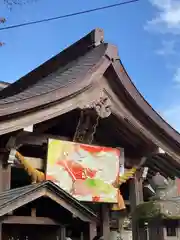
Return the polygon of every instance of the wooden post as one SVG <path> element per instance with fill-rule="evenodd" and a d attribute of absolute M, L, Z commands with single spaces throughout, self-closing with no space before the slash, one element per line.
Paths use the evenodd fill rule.
<path fill-rule="evenodd" d="M 3 184 L 3 157 L 0 153 L 0 192 L 3 192 L 4 189 Z"/>
<path fill-rule="evenodd" d="M 96 223 L 92 222 L 90 223 L 89 224 L 89 240 L 93 240 L 93 239 L 97 234 L 97 228 Z"/>
<path fill-rule="evenodd" d="M 59 226 L 59 227 L 56 233 L 56 239 L 59 240 L 66 240 L 66 230 L 65 226 Z"/>
<path fill-rule="evenodd" d="M 61 226 L 61 235 L 60 233 L 61 237 L 61 238 L 59 239 L 64 240 L 66 239 L 66 227 L 65 226 Z"/>
<path fill-rule="evenodd" d="M 101 222 L 100 229 L 101 235 L 105 236 L 104 237 L 104 240 L 109 240 L 110 232 L 110 221 L 109 210 L 110 212 L 108 204 L 102 204 L 101 209 Z"/>
<path fill-rule="evenodd" d="M 138 178 L 137 175 L 139 174 L 135 174 L 134 178 L 130 179 L 130 204 L 133 211 L 136 207 L 138 205 L 143 202 L 143 184 L 142 186 L 143 181 L 142 178 Z"/>
<path fill-rule="evenodd" d="M 141 177 L 139 179 L 138 174 L 138 172 L 137 172 L 134 177 L 134 178 L 130 180 L 129 198 L 130 198 L 131 213 L 133 213 L 137 206 L 138 205 L 143 202 L 143 190 L 142 181 L 143 181 Z M 132 216 L 132 232 L 133 240 L 140 240 L 140 230 L 139 225 L 134 218 L 133 214 Z"/>
<path fill-rule="evenodd" d="M 6 163 L 5 165 L 4 160 L 4 155 L 2 154 L 0 154 L 0 192 L 2 192 L 10 189 L 11 185 L 11 165 Z"/>
<path fill-rule="evenodd" d="M 9 164 L 5 164 L 3 167 L 3 191 L 10 190 L 11 186 L 11 165 Z"/>
<path fill-rule="evenodd" d="M 31 217 L 37 218 L 36 217 L 36 208 L 32 208 L 31 211 Z"/>
<path fill-rule="evenodd" d="M 80 235 L 80 240 L 84 240 L 84 233 L 82 231 Z"/>
<path fill-rule="evenodd" d="M 2 226 L 2 222 L 0 222 L 0 240 L 5 239 L 3 237 Z"/>

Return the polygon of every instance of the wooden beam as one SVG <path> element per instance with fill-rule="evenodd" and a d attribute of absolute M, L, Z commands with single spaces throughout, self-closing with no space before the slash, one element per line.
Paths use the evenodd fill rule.
<path fill-rule="evenodd" d="M 159 156 L 156 156 L 156 163 L 160 165 L 158 166 L 162 166 L 162 169 L 166 169 L 169 174 L 172 175 L 179 177 L 180 177 L 180 173 L 179 166 L 175 164 L 174 163 L 173 159 L 165 155 L 166 156 L 161 155 L 157 155 Z"/>
<path fill-rule="evenodd" d="M 59 124 L 61 119 L 62 119 L 62 115 L 59 117 L 58 117 L 48 120 L 44 122 L 42 122 L 38 124 L 35 125 L 35 132 L 38 133 L 42 133 L 53 127 L 58 124 Z"/>
<path fill-rule="evenodd" d="M 46 217 L 39 217 L 23 216 L 8 216 L 1 222 L 4 224 L 20 224 L 25 225 L 25 224 L 42 225 L 48 225 L 58 226 L 62 225 L 58 222 L 50 218 Z"/>
<path fill-rule="evenodd" d="M 63 140 L 68 140 L 66 141 L 71 140 L 68 137 L 52 135 L 50 134 L 39 134 L 33 133 L 29 133 L 25 135 L 22 135 L 18 136 L 15 143 L 16 145 L 16 147 L 20 147 L 22 145 L 26 145 L 24 144 L 30 145 L 34 145 L 41 146 L 43 144 L 47 144 L 49 138 Z"/>
<path fill-rule="evenodd" d="M 28 125 L 30 126 L 25 127 L 23 130 L 27 132 L 33 132 L 33 130 L 34 126 L 32 125 Z"/>
<path fill-rule="evenodd" d="M 175 175 L 173 174 L 172 174 L 171 170 L 172 169 L 164 166 L 163 167 L 162 161 L 157 159 L 152 159 L 152 160 L 148 162 L 147 166 L 153 170 L 157 173 L 158 172 L 162 174 L 165 178 L 172 177 Z"/>

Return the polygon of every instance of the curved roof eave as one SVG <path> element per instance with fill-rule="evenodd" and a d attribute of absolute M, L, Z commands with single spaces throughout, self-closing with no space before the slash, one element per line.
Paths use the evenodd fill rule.
<path fill-rule="evenodd" d="M 0 90 L 5 88 L 10 85 L 10 83 L 2 81 L 0 81 Z"/>
<path fill-rule="evenodd" d="M 108 67 L 110 63 L 110 62 L 106 57 L 102 57 L 98 63 L 82 78 L 82 76 L 79 80 L 79 83 L 73 84 L 67 87 L 65 87 L 61 89 L 56 89 L 53 91 L 43 94 L 38 95 L 34 97 L 29 98 L 15 102 L 10 103 L 0 104 L 0 117 L 4 117 L 13 114 L 18 113 L 38 107 L 44 106 L 51 103 L 56 103 L 54 102 L 65 100 L 66 98 L 70 98 L 82 91 L 90 86 L 91 83 L 93 78 L 97 77 L 98 75 L 101 76 Z"/>
<path fill-rule="evenodd" d="M 152 126 L 152 132 L 154 128 L 158 129 L 159 133 L 159 137 L 161 135 L 163 131 L 165 138 L 170 139 L 176 144 L 180 147 L 180 134 L 162 118 L 152 107 L 145 99 L 138 90 L 133 83 L 125 69 L 122 63 L 118 58 L 112 65 L 119 79 L 119 84 L 121 84 L 125 90 L 128 97 L 130 101 L 133 101 L 134 108 L 138 111 L 140 110 L 142 114 L 145 114 L 146 118 L 145 117 L 143 123 L 146 127 L 146 122 L 148 122 L 149 121 Z M 139 121 L 142 122 L 142 120 Z"/>
<path fill-rule="evenodd" d="M 82 51 L 78 52 L 78 56 L 74 55 L 72 59 L 68 59 L 71 62 L 83 54 L 83 56 L 92 49 L 96 49 L 100 46 L 103 46 L 103 31 L 100 29 L 96 29 L 73 45 L 71 46 L 64 52 L 53 59 L 42 65 L 39 70 L 37 69 L 25 77 L 28 82 L 23 78 L 16 83 L 13 84 L 6 89 L 2 90 L 3 98 L 0 97 L 0 121 L 2 119 L 0 126 L 0 135 L 12 131 L 17 130 L 18 126 L 13 126 L 13 120 L 19 118 L 18 125 L 23 127 L 27 124 L 32 124 L 28 119 L 27 121 L 28 116 L 24 116 L 26 110 L 31 110 L 35 114 L 40 114 L 41 118 L 37 117 L 36 122 L 42 121 L 42 114 L 39 112 L 47 111 L 49 100 L 51 100 L 52 105 L 57 105 L 72 98 L 81 92 L 90 87 L 91 83 L 95 81 L 102 76 L 108 67 L 108 66 L 112 65 L 115 72 L 118 77 L 119 91 L 118 97 L 120 102 L 122 100 L 120 92 L 123 86 L 123 91 L 125 91 L 127 96 L 127 100 L 133 107 L 130 111 L 134 108 L 139 115 L 134 117 L 141 122 L 143 126 L 147 128 L 148 123 L 152 129 L 152 132 L 156 138 L 161 139 L 163 134 L 163 139 L 167 146 L 170 146 L 170 141 L 176 146 L 171 149 L 180 149 L 180 134 L 172 128 L 147 102 L 134 85 L 119 58 L 117 47 L 110 44 L 107 44 L 95 62 L 93 61 L 92 67 L 88 71 L 84 71 L 84 74 L 75 76 L 79 79 L 78 83 L 74 81 L 70 81 L 67 86 L 63 85 L 63 87 L 47 92 L 32 97 L 24 99 L 24 95 L 22 95 L 17 99 L 21 101 L 17 102 L 16 98 L 13 103 L 11 96 L 12 97 L 16 95 L 10 96 L 14 90 L 13 94 L 19 94 L 20 88 L 19 89 L 20 84 L 26 90 L 28 84 L 35 85 L 39 80 L 43 68 L 47 76 L 46 64 L 48 67 L 52 60 L 56 62 L 56 69 L 62 61 L 63 64 L 64 56 L 71 56 L 71 53 L 78 49 Z M 22 113 L 20 117 L 4 120 L 9 115 L 17 112 Z M 53 79 L 56 83 L 56 79 L 51 78 L 47 85 L 52 83 Z M 54 72 L 54 62 L 51 67 L 50 72 Z M 35 74 L 36 79 L 31 82 L 32 75 Z M 71 70 L 71 79 L 74 80 L 74 75 Z M 77 71 L 82 72 L 77 63 Z M 43 109 L 37 110 L 37 107 L 43 107 Z M 67 65 L 67 60 L 65 57 L 65 62 Z M 139 119 L 142 115 L 144 118 Z M 60 61 L 56 59 L 60 57 Z M 11 103 L 7 98 L 11 99 Z M 52 113 L 51 119 L 54 113 Z M 21 122 L 20 119 L 24 119 Z M 118 86 L 116 90 L 118 91 Z"/>
<path fill-rule="evenodd" d="M 31 83 L 29 87 L 16 94 L 8 95 L 0 100 L 0 117 L 4 117 L 11 114 L 18 113 L 38 107 L 40 107 L 54 102 L 59 101 L 72 96 L 90 85 L 92 81 L 92 79 L 104 73 L 107 68 L 111 62 L 109 58 L 107 57 L 109 49 L 108 44 L 100 43 L 96 43 L 94 47 L 93 47 L 77 59 L 67 64 L 65 68 L 61 67 L 51 74 L 46 76 L 35 83 Z M 9 87 L 17 90 L 16 82 Z M 21 79 L 18 84 L 22 83 L 21 85 L 24 87 L 23 84 L 26 80 L 26 75 L 23 81 Z M 4 89 L 9 93 L 11 91 L 8 89 Z M 4 92 L 3 89 L 0 94 Z M 39 71 L 37 68 L 35 71 Z M 39 67 L 42 68 L 43 65 Z"/>
<path fill-rule="evenodd" d="M 77 59 L 85 54 L 96 46 L 103 42 L 104 37 L 104 33 L 102 29 L 98 28 L 96 28 L 86 35 L 56 55 L 49 59 L 45 62 L 18 80 L 11 84 L 6 88 L 2 89 L 0 93 L 0 99 L 2 99 L 10 97 L 19 93 L 27 89 L 31 86 L 35 84 L 44 77 L 46 77 L 50 74 L 54 72 L 59 68 L 63 68 L 68 64 L 74 61 L 77 61 Z"/>
<path fill-rule="evenodd" d="M 65 99 L 58 102 L 52 103 L 54 104 L 47 105 L 37 109 L 37 108 L 33 109 L 30 111 L 21 112 L 20 114 L 16 115 L 11 115 L 10 118 L 6 118 L 1 121 L 0 128 L 0 136 L 8 133 L 20 130 L 26 127 L 31 125 L 40 123 L 59 116 L 66 113 L 71 111 L 77 108 L 81 108 L 84 106 L 94 102 L 94 97 L 92 93 L 92 92 L 96 91 L 95 86 L 91 86 L 87 88 L 86 88 L 70 97 L 65 98 Z M 84 92 L 86 94 L 86 98 L 84 94 Z"/>

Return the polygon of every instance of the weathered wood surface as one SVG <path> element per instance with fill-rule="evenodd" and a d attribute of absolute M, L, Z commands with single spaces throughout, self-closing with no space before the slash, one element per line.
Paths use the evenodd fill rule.
<path fill-rule="evenodd" d="M 129 195 L 130 199 L 130 204 L 132 216 L 132 232 L 133 240 L 140 240 L 141 231 L 143 231 L 143 229 L 141 229 L 138 222 L 133 214 L 136 208 L 139 204 L 143 202 L 143 193 L 142 178 L 138 176 L 138 172 L 137 172 L 134 177 L 130 181 L 130 187 L 129 191 L 130 191 Z"/>
<path fill-rule="evenodd" d="M 47 217 L 39 217 L 23 216 L 8 216 L 6 217 L 2 220 L 3 225 L 4 224 L 16 224 L 27 225 L 25 224 L 32 225 L 45 225 L 56 226 L 60 226 L 61 224 L 55 220 L 52 219 Z"/>

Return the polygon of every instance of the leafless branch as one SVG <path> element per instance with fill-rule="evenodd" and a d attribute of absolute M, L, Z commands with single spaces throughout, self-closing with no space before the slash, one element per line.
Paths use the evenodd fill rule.
<path fill-rule="evenodd" d="M 6 19 L 2 17 L 0 17 L 0 23 L 5 23 L 6 21 Z"/>
<path fill-rule="evenodd" d="M 13 5 L 22 5 L 27 4 L 31 2 L 35 2 L 38 0 L 4 0 L 4 3 L 11 9 Z"/>

